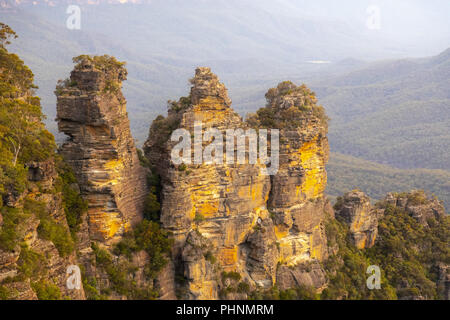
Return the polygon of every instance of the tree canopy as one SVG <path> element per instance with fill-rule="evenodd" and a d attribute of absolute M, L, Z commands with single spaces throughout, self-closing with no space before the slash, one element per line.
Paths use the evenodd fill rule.
<path fill-rule="evenodd" d="M 10 192 L 17 193 L 25 188 L 26 178 L 25 165 L 31 161 L 43 161 L 53 155 L 56 147 L 53 135 L 46 130 L 42 121 L 45 117 L 41 110 L 40 99 L 35 94 L 34 76 L 32 72 L 17 55 L 8 51 L 6 47 L 12 39 L 18 38 L 15 32 L 6 24 L 0 22 L 0 191 L 3 195 Z"/>

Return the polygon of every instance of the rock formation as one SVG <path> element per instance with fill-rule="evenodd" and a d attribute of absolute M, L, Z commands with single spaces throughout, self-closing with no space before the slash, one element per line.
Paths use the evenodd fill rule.
<path fill-rule="evenodd" d="M 69 79 L 57 87 L 57 118 L 59 130 L 69 136 L 61 148 L 61 153 L 66 161 L 72 166 L 80 185 L 82 195 L 87 199 L 89 205 L 88 216 L 89 238 L 106 243 L 116 242 L 121 235 L 142 218 L 143 202 L 147 192 L 145 179 L 146 173 L 139 163 L 134 142 L 130 133 L 125 100 L 120 90 L 122 81 L 126 79 L 126 70 L 112 57 L 85 57 L 81 56 Z"/>
<path fill-rule="evenodd" d="M 162 206 L 161 220 L 164 227 L 173 233 L 175 240 L 174 259 L 178 272 L 185 277 L 187 284 L 179 285 L 187 298 L 215 299 L 228 285 L 218 279 L 219 272 L 235 272 L 252 287 L 271 288 L 277 281 L 277 277 L 295 279 L 282 281 L 286 286 L 295 285 L 294 281 L 302 281 L 298 272 L 291 276 L 284 276 L 303 263 L 314 263 L 326 258 L 327 252 L 323 221 L 329 205 L 323 194 L 326 184 L 325 164 L 328 156 L 327 127 L 306 87 L 292 87 L 293 94 L 269 91 L 274 96 L 268 100 L 270 111 L 281 117 L 271 128 L 280 129 L 280 167 L 277 174 L 271 178 L 260 170 L 266 166 L 260 161 L 254 164 L 227 164 L 224 151 L 224 163 L 181 164 L 175 166 L 170 157 L 174 144 L 169 137 L 175 129 L 186 128 L 195 139 L 195 122 L 202 122 L 202 135 L 210 128 L 217 128 L 225 137 L 227 129 L 239 129 L 264 128 L 265 119 L 254 118 L 246 123 L 230 108 L 231 103 L 225 87 L 208 68 L 198 68 L 193 79 L 190 95 L 175 102 L 170 102 L 168 116 L 157 118 L 153 123 L 144 150 L 154 169 L 161 176 L 162 190 L 161 194 Z M 324 284 L 325 279 L 320 267 L 316 264 L 312 282 L 320 287 Z M 289 116 L 293 122 L 290 127 L 284 127 L 281 118 L 287 116 L 286 112 L 293 112 Z M 206 146 L 200 141 L 194 141 L 192 149 L 196 146 Z M 307 110 L 299 111 L 309 103 Z"/>
<path fill-rule="evenodd" d="M 341 198 L 340 198 L 335 206 L 335 217 L 349 225 L 349 227 L 353 243 L 358 249 L 369 248 L 374 245 L 377 235 L 378 221 L 377 210 L 371 206 L 369 197 L 362 192 L 356 190 L 346 194 Z"/>
<path fill-rule="evenodd" d="M 51 223 L 53 228 L 60 228 L 60 232 L 65 233 L 66 246 L 71 244 L 71 240 L 62 201 L 62 196 L 60 192 L 55 192 L 55 186 L 58 175 L 56 171 L 53 158 L 42 162 L 32 162 L 28 164 L 28 179 L 29 187 L 21 196 L 20 204 L 8 208 L 8 215 L 20 213 L 20 219 L 24 219 L 17 230 L 17 237 L 22 240 L 17 242 L 11 250 L 0 248 L 0 282 L 4 281 L 3 287 L 8 290 L 9 299 L 26 300 L 37 300 L 36 290 L 32 286 L 37 284 L 54 285 L 61 294 L 60 298 L 81 299 L 86 298 L 82 287 L 78 289 L 69 289 L 66 284 L 68 277 L 67 271 L 69 266 L 78 264 L 75 252 L 61 252 L 61 244 L 51 239 L 46 239 L 46 234 L 42 232 L 41 227 L 42 223 Z"/>
<path fill-rule="evenodd" d="M 202 134 L 209 128 L 216 128 L 225 135 L 225 129 L 247 129 L 242 120 L 230 107 L 231 102 L 224 86 L 208 68 L 198 68 L 192 82 L 191 96 L 171 105 L 167 119 L 156 119 L 151 128 L 149 138 L 145 144 L 144 151 L 161 177 L 162 189 L 162 207 L 161 220 L 164 227 L 173 233 L 175 240 L 174 256 L 183 266 L 183 276 L 189 280 L 189 298 L 210 299 L 218 298 L 218 289 L 215 268 L 208 257 L 212 257 L 221 270 L 246 273 L 246 259 L 248 255 L 247 237 L 259 219 L 265 219 L 269 216 L 266 207 L 270 185 L 269 177 L 260 174 L 260 164 L 218 164 L 172 165 L 170 158 L 170 151 L 174 144 L 169 139 L 170 132 L 163 132 L 166 127 L 174 123 L 172 129 L 185 128 L 193 133 L 195 121 L 202 122 Z"/>
<path fill-rule="evenodd" d="M 311 91 L 305 85 L 297 86 L 288 81 L 280 83 L 276 88 L 270 89 L 266 94 L 267 106 L 257 112 L 257 116 L 250 116 L 248 121 L 257 127 L 272 127 L 280 130 L 280 168 L 275 176 L 271 177 L 271 193 L 268 205 L 273 217 L 276 239 L 279 244 L 281 265 L 278 269 L 277 278 L 283 278 L 281 288 L 291 287 L 297 283 L 302 283 L 297 275 L 302 273 L 304 265 L 322 261 L 328 256 L 324 223 L 326 212 L 331 213 L 330 205 L 324 196 L 327 178 L 325 167 L 328 157 L 329 149 L 327 137 L 327 119 L 322 108 L 316 105 L 316 99 Z M 312 276 L 315 287 L 322 287 L 325 283 L 325 276 L 317 264 Z M 287 278 L 298 279 L 293 282 L 286 282 Z"/>
<path fill-rule="evenodd" d="M 385 201 L 391 205 L 405 210 L 411 216 L 417 220 L 423 225 L 427 226 L 427 220 L 430 218 L 440 219 L 446 215 L 444 207 L 440 201 L 434 197 L 430 199 L 426 195 L 423 191 L 417 190 L 407 193 L 390 193 L 386 196 Z"/>
<path fill-rule="evenodd" d="M 159 116 L 153 122 L 144 148 L 146 159 L 139 159 L 130 131 L 121 84 L 127 74 L 121 63 L 109 56 L 96 57 L 80 56 L 70 78 L 56 86 L 58 129 L 68 136 L 60 151 L 67 164 L 53 154 L 44 161 L 33 161 L 26 164 L 27 181 L 23 191 L 5 191 L 0 206 L 0 298 L 17 299 L 36 299 L 57 288 L 61 298 L 82 299 L 241 299 L 264 297 L 316 297 L 319 292 L 324 298 L 381 297 L 396 297 L 392 286 L 383 292 L 365 292 L 365 274 L 356 274 L 387 245 L 392 245 L 394 264 L 413 262 L 414 268 L 401 277 L 395 272 L 384 275 L 395 287 L 401 298 L 449 297 L 449 268 L 445 259 L 448 224 L 442 204 L 419 191 L 389 195 L 373 207 L 364 192 L 352 191 L 339 198 L 333 210 L 324 193 L 327 182 L 326 164 L 328 159 L 327 118 L 314 93 L 305 86 L 286 81 L 266 93 L 267 104 L 244 121 L 233 109 L 225 87 L 209 68 L 196 68 L 189 96 L 170 102 L 167 117 Z M 71 290 L 67 287 L 67 268 L 71 265 L 83 266 L 83 289 Z M 87 202 L 87 214 L 78 216 L 67 209 L 68 195 L 76 196 L 78 208 L 86 206 L 79 193 Z M 424 245 L 413 243 L 411 250 L 403 250 L 397 240 L 397 228 L 410 243 L 421 237 Z M 261 139 L 267 132 L 270 157 L 263 157 Z M 257 156 L 254 160 L 252 134 L 257 134 Z M 394 269 L 389 258 L 377 261 L 388 269 Z M 424 251 L 425 262 L 408 258 Z M 190 147 L 179 150 L 179 137 Z M 361 292 L 342 287 L 356 285 Z M 238 144 L 243 141 L 246 149 L 243 153 Z M 407 235 L 413 231 L 417 235 L 411 240 Z M 157 221 L 142 220 L 144 209 L 146 218 Z M 175 155 L 185 162 L 174 160 Z"/>

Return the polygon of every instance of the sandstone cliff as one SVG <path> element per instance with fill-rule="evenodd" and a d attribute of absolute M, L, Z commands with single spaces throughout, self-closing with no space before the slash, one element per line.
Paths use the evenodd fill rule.
<path fill-rule="evenodd" d="M 305 85 L 297 86 L 287 80 L 266 92 L 267 106 L 259 110 L 256 115 L 250 115 L 247 121 L 254 127 L 264 127 L 280 129 L 280 168 L 275 176 L 271 176 L 271 192 L 268 206 L 273 218 L 275 234 L 280 247 L 280 266 L 278 270 L 279 286 L 284 289 L 300 284 L 310 285 L 320 289 L 325 283 L 324 273 L 317 262 L 325 260 L 328 255 L 324 225 L 326 214 L 332 215 L 332 210 L 324 195 L 327 179 L 325 167 L 328 157 L 329 149 L 327 137 L 327 118 L 322 107 L 317 105 L 317 101 L 313 93 Z M 315 266 L 310 275 L 304 275 L 304 264 Z"/>
<path fill-rule="evenodd" d="M 254 119 L 245 123 L 230 107 L 231 103 L 224 86 L 208 68 L 198 68 L 193 79 L 190 95 L 170 104 L 167 118 L 158 117 L 152 125 L 144 150 L 154 169 L 161 177 L 162 189 L 161 196 L 162 206 L 161 219 L 163 226 L 174 234 L 175 244 L 173 255 L 177 269 L 187 283 L 177 284 L 184 297 L 202 299 L 224 298 L 223 292 L 233 292 L 232 283 L 224 281 L 230 273 L 252 288 L 271 288 L 281 277 L 286 287 L 294 286 L 296 282 L 302 282 L 301 272 L 295 272 L 295 267 L 307 262 L 312 263 L 322 260 L 327 254 L 323 223 L 325 211 L 330 208 L 323 194 L 326 183 L 325 165 L 328 154 L 328 147 L 324 119 L 315 105 L 312 94 L 305 91 L 306 87 L 292 87 L 294 92 L 289 94 L 269 91 L 275 97 L 268 99 L 269 109 L 282 118 L 287 116 L 284 112 L 293 112 L 289 117 L 295 122 L 286 127 L 281 121 L 268 128 L 280 129 L 280 167 L 277 174 L 271 177 L 262 173 L 263 163 L 227 164 L 223 150 L 224 162 L 219 164 L 173 164 L 170 157 L 174 142 L 170 141 L 170 135 L 175 129 L 185 128 L 194 136 L 194 122 L 202 122 L 202 135 L 209 128 L 217 128 L 225 137 L 227 129 L 239 129 L 264 128 L 265 119 Z M 324 276 L 317 264 L 312 279 L 305 282 L 321 287 L 325 281 Z M 308 104 L 309 110 L 296 113 L 294 109 L 298 110 Z M 201 141 L 194 141 L 193 148 L 197 145 L 206 146 Z M 220 280 L 219 273 L 226 275 Z"/>
<path fill-rule="evenodd" d="M 371 206 L 369 197 L 362 192 L 356 190 L 346 194 L 341 198 L 339 198 L 335 206 L 335 212 L 336 218 L 341 220 L 349 225 L 352 240 L 355 246 L 360 249 L 373 247 L 377 236 L 378 218 L 376 209 Z"/>
<path fill-rule="evenodd" d="M 139 163 L 134 142 L 130 133 L 125 100 L 121 92 L 121 84 L 127 74 L 121 63 L 110 57 L 94 57 L 80 56 L 70 78 L 57 87 L 57 118 L 59 130 L 69 136 L 61 148 L 61 153 L 66 161 L 71 165 L 78 179 L 82 194 L 87 200 L 89 206 L 87 220 L 90 238 L 107 244 L 118 241 L 124 232 L 141 220 L 144 198 L 147 192 L 145 178 L 146 173 Z"/>
<path fill-rule="evenodd" d="M 202 133 L 212 127 L 224 133 L 226 129 L 245 128 L 243 121 L 230 107 L 231 102 L 225 88 L 208 68 L 199 68 L 191 81 L 193 85 L 190 96 L 172 104 L 167 119 L 158 118 L 152 125 L 149 137 L 144 147 L 146 154 L 161 177 L 162 189 L 162 204 L 161 221 L 164 227 L 173 233 L 175 240 L 173 255 L 183 275 L 187 280 L 188 298 L 214 299 L 219 297 L 219 287 L 216 279 L 219 271 L 232 271 L 247 274 L 247 258 L 251 250 L 246 239 L 259 219 L 267 219 L 266 202 L 269 194 L 270 182 L 268 177 L 260 174 L 260 164 L 230 164 L 217 164 L 173 165 L 170 159 L 170 150 L 174 143 L 169 140 L 170 132 L 177 128 L 185 128 L 193 133 L 195 120 L 203 124 Z M 171 125 L 172 129 L 162 135 L 161 131 Z"/>

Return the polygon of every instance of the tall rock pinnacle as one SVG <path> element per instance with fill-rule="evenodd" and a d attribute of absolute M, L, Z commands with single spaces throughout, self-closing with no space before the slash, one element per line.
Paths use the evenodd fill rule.
<path fill-rule="evenodd" d="M 279 287 L 284 288 L 290 287 L 295 283 L 302 283 L 318 287 L 324 286 L 325 276 L 320 266 L 314 261 L 322 261 L 327 258 L 328 252 L 324 221 L 326 217 L 324 212 L 332 212 L 331 206 L 324 196 L 327 180 L 325 165 L 328 159 L 329 148 L 327 137 L 327 118 L 322 107 L 317 105 L 315 95 L 304 85 L 298 86 L 289 81 L 279 83 L 277 87 L 269 89 L 265 96 L 267 101 L 266 107 L 258 110 L 257 114 L 249 116 L 247 121 L 254 127 L 263 128 L 276 128 L 280 130 L 280 167 L 277 173 L 271 177 L 271 191 L 268 207 L 272 214 L 276 238 L 280 248 L 280 258 L 281 264 L 277 271 L 277 279 Z M 306 275 L 302 268 L 305 263 L 312 263 L 312 272 Z"/>
<path fill-rule="evenodd" d="M 73 60 L 77 63 L 71 74 L 71 78 L 57 85 L 57 118 L 59 130 L 69 136 L 61 148 L 62 155 L 74 170 L 79 182 L 82 194 L 89 203 L 88 220 L 90 238 L 107 243 L 117 240 L 128 228 L 142 219 L 143 201 L 146 194 L 145 170 L 141 166 L 138 159 L 134 142 L 131 135 L 126 109 L 126 101 L 121 92 L 121 82 L 126 79 L 127 73 L 122 63 L 109 56 L 90 57 L 81 56 Z"/>
<path fill-rule="evenodd" d="M 175 240 L 174 253 L 175 260 L 180 260 L 178 267 L 183 268 L 183 275 L 188 281 L 184 298 L 199 299 L 218 299 L 220 288 L 217 279 L 221 277 L 219 270 L 230 272 L 237 272 L 248 277 L 247 264 L 250 254 L 257 255 L 247 242 L 248 236 L 261 219 L 270 219 L 265 206 L 269 194 L 270 180 L 268 176 L 260 174 L 260 164 L 210 164 L 205 163 L 198 165 L 174 166 L 170 159 L 172 144 L 169 138 L 171 130 L 183 128 L 193 132 L 194 122 L 201 122 L 203 133 L 209 128 L 215 128 L 225 136 L 225 130 L 243 128 L 247 127 L 240 117 L 230 106 L 231 102 L 227 94 L 226 88 L 208 68 L 198 68 L 191 82 L 192 86 L 189 96 L 170 103 L 167 118 L 159 117 L 153 122 L 148 139 L 144 146 L 144 152 L 161 177 L 162 187 L 162 205 L 161 220 L 164 227 L 172 232 Z M 268 277 L 270 284 L 273 271 L 269 271 L 268 275 L 258 276 L 257 280 L 262 280 Z"/>
<path fill-rule="evenodd" d="M 168 117 L 157 117 L 151 127 L 148 140 L 143 147 L 146 155 L 161 177 L 162 189 L 161 197 L 162 203 L 161 221 L 164 227 L 172 232 L 175 242 L 173 255 L 177 270 L 182 273 L 187 282 L 180 288 L 185 293 L 184 298 L 195 299 L 207 299 L 224 298 L 223 291 L 238 278 L 249 284 L 251 288 L 269 288 L 276 284 L 284 288 L 293 287 L 297 282 L 321 288 L 326 283 L 325 274 L 318 262 L 324 260 L 328 255 L 324 227 L 325 211 L 330 207 L 323 194 L 326 184 L 325 165 L 328 155 L 326 116 L 320 106 L 316 106 L 314 94 L 305 87 L 286 82 L 267 92 L 268 106 L 245 122 L 233 110 L 225 87 L 208 68 L 197 68 L 193 80 L 190 95 L 169 103 Z M 194 122 L 202 122 L 202 134 L 211 127 L 223 133 L 230 129 L 237 130 L 279 129 L 280 135 L 279 171 L 271 176 L 262 174 L 260 168 L 266 168 L 263 162 L 241 164 L 228 162 L 174 165 L 171 161 L 171 151 L 174 145 L 170 138 L 171 133 L 178 128 L 188 129 L 194 139 L 194 147 L 205 142 L 195 140 Z M 233 279 L 227 278 L 230 272 Z M 304 268 L 307 263 L 311 268 Z"/>

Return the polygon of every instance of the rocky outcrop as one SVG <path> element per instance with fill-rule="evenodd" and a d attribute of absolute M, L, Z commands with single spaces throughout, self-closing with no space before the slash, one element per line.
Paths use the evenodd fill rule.
<path fill-rule="evenodd" d="M 438 220 L 446 216 L 445 210 L 443 205 L 441 201 L 434 197 L 430 198 L 426 195 L 424 191 L 419 190 L 415 190 L 408 193 L 390 193 L 386 196 L 385 201 L 392 206 L 397 207 L 406 211 L 411 216 L 425 226 L 428 224 L 428 219 L 433 218 Z"/>
<path fill-rule="evenodd" d="M 78 264 L 75 251 L 61 252 L 61 243 L 55 242 L 64 238 L 67 246 L 72 242 L 63 205 L 62 193 L 55 191 L 55 183 L 58 177 L 53 158 L 42 162 L 33 162 L 28 164 L 28 189 L 24 192 L 20 202 L 14 206 L 10 206 L 6 211 L 10 214 L 14 212 L 19 214 L 20 224 L 13 229 L 18 239 L 14 247 L 0 249 L 0 285 L 7 289 L 9 299 L 26 300 L 32 300 L 39 299 L 33 286 L 42 283 L 55 286 L 60 291 L 60 298 L 78 299 L 85 299 L 84 288 L 68 288 L 67 283 L 68 278 L 71 274 L 67 273 L 69 266 Z M 59 228 L 59 240 L 48 239 L 40 232 L 40 228 L 43 223 L 49 223 L 53 224 L 52 228 Z"/>
<path fill-rule="evenodd" d="M 267 111 L 260 112 L 245 122 L 230 108 L 231 103 L 225 87 L 208 68 L 198 68 L 193 79 L 190 95 L 169 104 L 168 116 L 155 119 L 144 147 L 145 154 L 161 177 L 162 189 L 161 195 L 162 205 L 161 221 L 164 227 L 174 235 L 175 243 L 173 255 L 174 262 L 187 282 L 177 286 L 187 299 L 216 299 L 228 286 L 220 280 L 219 272 L 235 272 L 253 288 L 271 288 L 280 277 L 287 286 L 303 280 L 322 286 L 325 281 L 324 273 L 315 268 L 309 276 L 301 264 L 324 260 L 327 256 L 326 238 L 323 224 L 326 212 L 331 208 L 323 194 L 326 184 L 325 164 L 328 157 L 328 150 L 326 118 L 321 107 L 316 106 L 313 94 L 304 86 L 297 87 L 293 84 L 286 90 L 281 83 L 279 91 L 269 90 Z M 201 137 L 211 128 L 216 128 L 225 138 L 227 129 L 280 129 L 279 171 L 273 176 L 264 174 L 266 166 L 260 159 L 252 165 L 248 160 L 244 163 L 227 162 L 223 147 L 223 162 L 207 163 L 174 164 L 171 160 L 171 153 L 175 144 L 170 138 L 173 131 L 182 127 L 189 131 L 193 144 L 188 156 L 195 156 L 195 147 L 206 147 L 210 142 L 202 142 Z M 299 268 L 298 272 L 288 275 L 276 271 L 279 264 L 287 266 L 286 272 Z M 271 123 L 263 117 L 267 113 L 276 120 Z M 200 129 L 195 123 L 203 124 Z M 265 126 L 268 122 L 274 126 Z M 201 135 L 197 141 L 198 131 Z"/>
<path fill-rule="evenodd" d="M 339 198 L 335 206 L 335 215 L 338 220 L 342 221 L 348 225 L 350 234 L 354 245 L 359 249 L 370 248 L 375 244 L 378 230 L 378 214 L 376 209 L 371 206 L 369 197 L 362 192 L 357 190 L 355 190 L 346 194 L 341 198 Z"/>
<path fill-rule="evenodd" d="M 174 165 L 171 161 L 170 156 L 174 143 L 169 140 L 170 132 L 178 128 L 183 128 L 194 134 L 194 126 L 195 122 L 203 124 L 200 133 L 204 134 L 208 128 L 215 128 L 224 135 L 227 129 L 246 129 L 244 122 L 230 107 L 231 102 L 224 86 L 208 68 L 198 68 L 194 78 L 190 81 L 193 85 L 189 97 L 171 103 L 167 118 L 158 117 L 151 126 L 149 138 L 144 146 L 145 153 L 161 177 L 162 189 L 161 196 L 162 202 L 161 222 L 166 229 L 172 232 L 175 240 L 173 258 L 182 264 L 183 276 L 189 281 L 187 298 L 213 299 L 218 297 L 219 286 L 214 279 L 217 275 L 214 264 L 224 271 L 233 271 L 246 274 L 247 239 L 258 219 L 267 219 L 266 202 L 268 198 L 270 186 L 269 177 L 261 174 L 259 164 L 225 164 L 208 164 Z M 203 145 L 201 140 L 193 143 L 193 148 Z"/>
<path fill-rule="evenodd" d="M 448 265 L 442 264 L 438 266 L 437 265 L 438 271 L 438 279 L 437 284 L 438 290 L 442 293 L 441 296 L 446 300 L 450 300 L 450 266 Z"/>
<path fill-rule="evenodd" d="M 306 287 L 314 288 L 320 290 L 324 288 L 327 281 L 326 274 L 318 261 L 313 261 L 309 263 L 305 263 L 301 264 L 295 268 L 289 267 L 285 265 L 281 266 L 280 267 L 277 273 L 277 286 L 282 290 L 299 287 L 301 286 Z"/>
<path fill-rule="evenodd" d="M 248 123 L 257 128 L 274 128 L 280 130 L 280 166 L 278 172 L 271 177 L 271 191 L 268 205 L 274 224 L 276 240 L 280 248 L 279 262 L 283 265 L 294 269 L 298 268 L 298 274 L 304 273 L 303 265 L 326 259 L 328 255 L 324 224 L 326 213 L 332 216 L 332 210 L 329 203 L 324 196 L 327 178 L 325 167 L 328 157 L 329 149 L 327 137 L 327 119 L 322 107 L 316 105 L 316 99 L 311 91 L 305 85 L 297 86 L 290 82 L 282 82 L 275 88 L 270 89 L 266 94 L 267 106 L 248 118 Z M 312 275 L 316 283 L 321 282 L 317 287 L 324 286 L 325 277 Z M 284 268 L 279 268 L 277 279 L 283 278 L 288 269 Z"/>
<path fill-rule="evenodd" d="M 57 98 L 57 118 L 59 130 L 69 136 L 61 148 L 61 154 L 73 169 L 79 182 L 81 192 L 89 206 L 87 220 L 90 238 L 107 244 L 115 242 L 120 239 L 121 235 L 142 218 L 143 202 L 147 192 L 145 179 L 146 173 L 139 163 L 134 142 L 130 133 L 125 100 L 121 92 L 121 84 L 127 74 L 121 63 L 110 57 L 93 57 L 82 56 L 72 72 L 69 80 L 59 84 L 56 90 Z"/>

